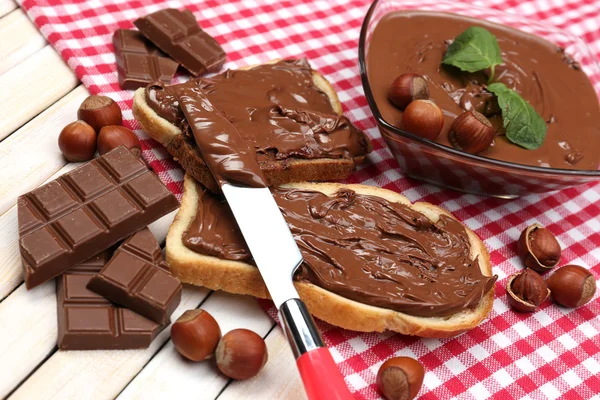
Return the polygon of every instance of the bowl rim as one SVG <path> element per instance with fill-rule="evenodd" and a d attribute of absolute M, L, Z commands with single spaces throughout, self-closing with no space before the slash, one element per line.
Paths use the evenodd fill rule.
<path fill-rule="evenodd" d="M 594 170 L 580 170 L 572 169 L 552 168 L 528 165 L 499 160 L 468 153 L 449 147 L 414 134 L 399 128 L 389 123 L 383 118 L 375 101 L 368 78 L 365 53 L 365 45 L 367 34 L 368 26 L 374 11 L 377 5 L 381 0 L 374 0 L 369 8 L 361 26 L 358 47 L 358 53 L 359 69 L 362 85 L 370 110 L 374 117 L 377 124 L 398 135 L 409 139 L 424 146 L 444 152 L 466 160 L 472 162 L 476 162 L 480 164 L 487 164 L 491 167 L 496 167 L 507 168 L 518 171 L 533 172 L 541 174 L 556 174 L 566 176 L 593 177 L 600 177 L 600 169 Z M 598 64 L 594 54 L 589 50 L 593 63 Z M 589 46 L 582 39 L 577 38 L 588 50 Z M 482 9 L 483 7 L 473 5 L 474 8 Z M 493 10 L 499 13 L 506 13 L 500 10 Z M 385 139 L 383 132 L 381 136 Z"/>

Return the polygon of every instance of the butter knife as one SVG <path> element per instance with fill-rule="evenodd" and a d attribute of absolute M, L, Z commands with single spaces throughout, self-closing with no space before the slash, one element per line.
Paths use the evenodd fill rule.
<path fill-rule="evenodd" d="M 285 220 L 268 188 L 241 187 L 226 183 L 221 188 L 237 222 L 274 303 L 279 311 L 279 317 L 296 359 L 297 364 L 308 398 L 312 400 L 339 399 L 353 399 L 329 351 L 325 346 L 310 314 L 305 305 L 299 297 L 292 279 L 294 272 L 304 260 Z"/>
<path fill-rule="evenodd" d="M 217 181 L 230 207 L 274 303 L 278 310 L 281 323 L 292 349 L 309 400 L 344 400 L 353 398 L 346 385 L 344 379 L 322 339 L 305 305 L 300 299 L 293 283 L 293 274 L 303 261 L 301 253 L 285 220 L 266 183 L 255 156 L 237 130 L 212 104 L 206 95 L 211 89 L 211 82 L 200 80 L 176 86 L 175 93 L 204 160 Z"/>

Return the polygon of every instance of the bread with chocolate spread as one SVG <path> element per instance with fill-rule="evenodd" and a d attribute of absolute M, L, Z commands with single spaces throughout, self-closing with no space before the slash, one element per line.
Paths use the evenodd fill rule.
<path fill-rule="evenodd" d="M 321 181 L 345 179 L 372 149 L 369 139 L 342 114 L 342 108 L 335 90 L 321 74 L 311 68 L 307 61 L 303 60 L 281 60 L 261 65 L 228 71 L 211 78 L 197 78 L 183 84 L 204 91 L 210 102 L 233 124 L 256 151 L 258 162 L 270 185 L 301 181 Z M 133 112 L 135 118 L 146 132 L 165 147 L 190 175 L 214 192 L 218 191 L 216 183 L 200 154 L 179 107 L 175 93 L 170 87 L 157 83 L 137 90 L 134 95 Z"/>
<path fill-rule="evenodd" d="M 285 185 L 272 190 L 306 261 L 295 274 L 296 288 L 312 314 L 316 317 L 342 328 L 365 332 L 390 330 L 404 334 L 426 337 L 451 337 L 476 327 L 491 311 L 494 294 L 494 282 L 489 255 L 481 240 L 445 210 L 428 203 L 411 203 L 406 197 L 385 189 L 363 185 L 305 182 Z M 196 182 L 191 176 L 186 174 L 181 207 L 167 235 L 166 256 L 172 272 L 183 282 L 218 290 L 264 298 L 269 298 L 267 290 L 225 202 Z"/>

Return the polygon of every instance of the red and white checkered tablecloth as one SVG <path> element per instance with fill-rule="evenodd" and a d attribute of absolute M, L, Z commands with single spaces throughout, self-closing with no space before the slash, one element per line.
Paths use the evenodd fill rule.
<path fill-rule="evenodd" d="M 363 94 L 357 66 L 357 44 L 361 23 L 370 3 L 364 0 L 323 0 L 307 1 L 273 0 L 185 1 L 204 28 L 222 44 L 228 55 L 227 69 L 260 63 L 270 59 L 304 56 L 329 79 L 338 92 L 346 114 L 373 139 L 374 149 L 367 163 L 348 180 L 379 186 L 403 193 L 413 201 L 427 201 L 441 206 L 450 211 L 483 238 L 490 252 L 495 272 L 499 276 L 494 307 L 489 319 L 473 330 L 454 339 L 423 339 L 392 334 L 362 334 L 321 324 L 325 339 L 356 397 L 360 399 L 378 399 L 375 377 L 380 364 L 391 355 L 406 355 L 420 359 L 427 371 L 421 395 L 423 399 L 448 398 L 600 399 L 600 300 L 598 294 L 588 305 L 575 309 L 562 309 L 548 301 L 534 314 L 517 314 L 508 307 L 504 288 L 507 276 L 522 268 L 516 253 L 515 241 L 525 226 L 538 221 L 556 234 L 563 247 L 563 263 L 575 263 L 590 268 L 596 277 L 600 277 L 600 182 L 549 194 L 537 194 L 511 201 L 505 201 L 462 194 L 407 179 L 398 171 L 396 162 L 382 140 Z M 111 39 L 116 28 L 131 28 L 136 18 L 165 7 L 181 7 L 183 1 L 161 1 L 95 0 L 91 1 L 23 0 L 23 7 L 44 35 L 92 93 L 108 95 L 119 102 L 124 111 L 125 125 L 139 129 L 131 114 L 132 93 L 119 89 Z M 600 1 L 552 0 L 471 0 L 467 2 L 528 17 L 568 31 L 585 40 L 600 60 Z M 175 193 L 181 195 L 183 173 L 163 147 L 138 130 L 146 159 Z"/>

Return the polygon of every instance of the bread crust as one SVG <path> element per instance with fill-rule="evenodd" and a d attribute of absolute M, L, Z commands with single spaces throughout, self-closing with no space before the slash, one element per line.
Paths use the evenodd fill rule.
<path fill-rule="evenodd" d="M 426 337 L 451 337 L 476 327 L 491 312 L 494 295 L 494 288 L 489 291 L 474 310 L 468 310 L 446 317 L 419 317 L 379 307 L 363 304 L 343 297 L 307 282 L 294 282 L 298 292 L 310 311 L 314 316 L 334 325 L 347 329 L 365 332 L 381 332 L 388 330 L 404 334 Z M 166 244 L 166 258 L 172 272 L 183 282 L 218 290 L 264 298 L 269 298 L 269 294 L 257 268 L 244 262 L 225 260 L 196 253 L 184 246 L 182 236 L 195 217 L 200 185 L 187 173 L 184 180 L 184 193 L 180 209 L 168 232 Z M 422 213 L 435 222 L 443 214 L 454 218 L 450 213 L 429 203 L 418 202 L 413 204 L 403 195 L 385 189 L 357 184 L 346 185 L 337 183 L 311 183 L 303 182 L 283 186 L 316 190 L 331 195 L 341 188 L 352 189 L 358 193 L 378 196 L 390 201 L 404 204 Z M 489 254 L 482 241 L 469 229 L 465 227 L 471 246 L 471 258 L 478 257 L 481 270 L 485 276 L 493 276 Z"/>
<path fill-rule="evenodd" d="M 174 159 L 179 162 L 187 173 L 214 192 L 218 192 L 218 187 L 212 175 L 203 161 L 196 147 L 191 140 L 186 138 L 179 128 L 157 114 L 146 101 L 144 88 L 139 88 L 134 92 L 133 111 L 134 117 L 151 137 L 165 146 Z M 260 166 L 264 173 L 269 185 L 280 185 L 285 183 L 301 181 L 325 181 L 345 179 L 350 175 L 356 166 L 364 161 L 365 156 L 353 157 L 355 158 L 331 159 L 326 158 L 314 159 L 303 159 L 291 157 L 285 160 L 261 161 Z M 328 96 L 333 110 L 338 115 L 342 115 L 342 107 L 336 92 L 328 81 L 318 71 L 313 71 L 313 83 Z M 255 66 L 248 66 L 240 69 L 250 69 Z M 274 63 L 280 60 L 272 60 L 266 64 Z"/>

